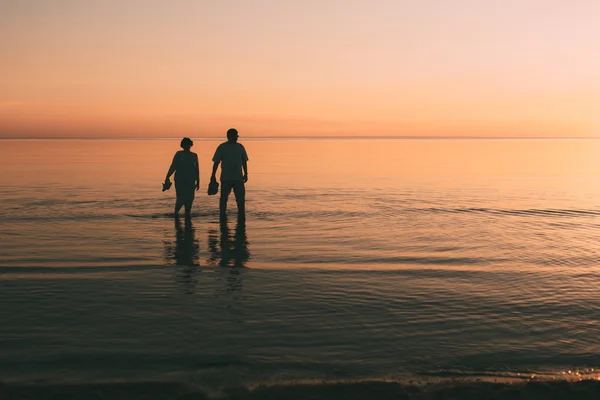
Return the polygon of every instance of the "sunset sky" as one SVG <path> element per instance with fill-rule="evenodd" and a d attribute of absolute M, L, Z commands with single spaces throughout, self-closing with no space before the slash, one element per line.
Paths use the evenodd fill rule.
<path fill-rule="evenodd" d="M 241 136 L 521 136 L 600 137 L 600 1 L 590 0 L 195 0 L 3 0 L 0 5 L 0 137 L 222 137 L 229 126 L 238 128 Z"/>

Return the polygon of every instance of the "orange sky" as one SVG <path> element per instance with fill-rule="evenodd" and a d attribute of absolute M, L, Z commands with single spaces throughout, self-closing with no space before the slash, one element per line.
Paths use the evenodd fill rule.
<path fill-rule="evenodd" d="M 0 137 L 140 137 L 221 136 L 232 125 L 244 136 L 328 135 L 391 136 L 600 136 L 600 23 L 600 2 L 592 0 L 452 0 L 221 0 L 217 1 L 107 0 L 7 0 L 0 3 Z"/>

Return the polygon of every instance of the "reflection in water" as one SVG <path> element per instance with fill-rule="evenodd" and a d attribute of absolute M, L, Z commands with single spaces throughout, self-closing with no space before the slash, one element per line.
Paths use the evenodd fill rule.
<path fill-rule="evenodd" d="M 176 239 L 174 245 L 167 243 L 165 246 L 165 254 L 168 262 L 173 262 L 178 266 L 183 267 L 177 270 L 176 281 L 181 282 L 185 289 L 186 293 L 193 293 L 195 287 L 197 282 L 196 280 L 197 268 L 199 264 L 199 254 L 200 246 L 195 237 L 195 231 L 191 219 L 185 218 L 183 225 L 179 218 L 175 218 L 175 227 Z"/>
<path fill-rule="evenodd" d="M 227 279 L 229 291 L 234 291 L 241 290 L 242 286 L 243 269 L 250 258 L 250 254 L 248 247 L 245 218 L 238 216 L 235 232 L 232 235 L 229 228 L 227 217 L 222 217 L 220 221 L 220 233 L 213 229 L 209 231 L 208 242 L 208 247 L 210 255 L 207 263 L 223 267 L 230 267 Z"/>

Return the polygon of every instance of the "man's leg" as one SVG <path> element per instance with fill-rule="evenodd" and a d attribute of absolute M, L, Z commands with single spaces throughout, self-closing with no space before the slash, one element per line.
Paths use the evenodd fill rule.
<path fill-rule="evenodd" d="M 236 181 L 234 185 L 233 186 L 234 193 L 236 200 L 238 208 L 238 212 L 240 216 L 245 216 L 245 186 L 243 181 Z"/>
<path fill-rule="evenodd" d="M 220 214 L 223 215 L 226 213 L 228 198 L 230 193 L 232 189 L 232 182 L 230 181 L 222 181 L 221 184 L 220 204 L 219 209 L 220 207 Z"/>

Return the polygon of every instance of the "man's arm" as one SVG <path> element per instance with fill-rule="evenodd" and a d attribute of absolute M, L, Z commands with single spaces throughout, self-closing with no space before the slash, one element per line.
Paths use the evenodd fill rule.
<path fill-rule="evenodd" d="M 200 179 L 199 162 L 197 154 L 196 157 L 196 190 L 199 190 L 200 184 Z"/>
<path fill-rule="evenodd" d="M 216 174 L 220 161 L 221 163 L 222 155 L 222 145 L 218 146 L 212 159 L 214 163 L 213 165 L 211 177 L 211 181 L 216 181 Z"/>
<path fill-rule="evenodd" d="M 243 145 L 242 146 L 242 151 L 243 149 L 242 157 L 243 177 L 243 181 L 245 184 L 248 180 L 248 170 L 247 166 L 248 156 L 246 151 Z"/>
<path fill-rule="evenodd" d="M 212 181 L 216 181 L 216 172 L 218 168 L 220 161 L 215 161 L 213 165 L 211 179 Z"/>

